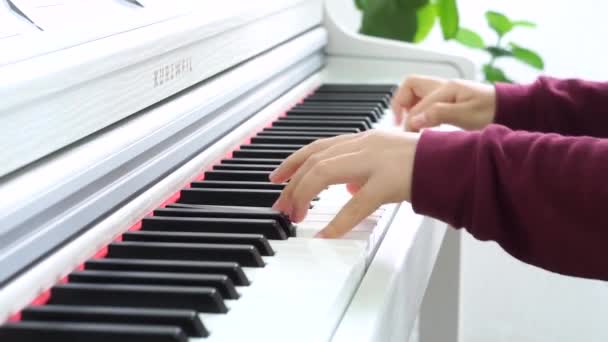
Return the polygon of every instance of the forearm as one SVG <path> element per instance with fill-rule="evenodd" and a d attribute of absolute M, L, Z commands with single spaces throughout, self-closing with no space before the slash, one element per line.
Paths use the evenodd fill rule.
<path fill-rule="evenodd" d="M 479 240 L 494 240 L 510 254 L 525 262 L 556 272 L 583 277 L 608 279 L 608 270 L 604 262 L 608 255 L 605 245 L 608 240 L 608 216 L 604 205 L 608 202 L 608 182 L 604 182 L 608 169 L 608 140 L 589 138 L 575 138 L 549 134 L 515 132 L 497 125 L 492 125 L 482 131 L 474 132 L 424 132 L 419 142 L 415 159 L 412 188 L 412 204 L 417 212 L 438 218 L 457 227 L 464 227 Z"/>
<path fill-rule="evenodd" d="M 540 77 L 537 81 L 529 85 L 498 84 L 495 86 L 496 92 L 496 113 L 494 122 L 508 127 L 515 130 L 522 130 L 544 132 L 552 132 L 566 135 L 604 137 L 608 137 L 608 82 L 594 82 L 570 79 L 561 80 L 547 77 Z"/>

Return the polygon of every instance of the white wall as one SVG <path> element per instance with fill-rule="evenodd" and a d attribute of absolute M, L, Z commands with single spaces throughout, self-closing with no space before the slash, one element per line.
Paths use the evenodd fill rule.
<path fill-rule="evenodd" d="M 597 0 L 538 0 L 534 1 L 524 0 L 460 0 L 461 25 L 479 32 L 487 43 L 495 43 L 496 36 L 486 24 L 484 14 L 487 9 L 499 11 L 514 19 L 529 19 L 539 24 L 536 29 L 519 28 L 506 36 L 506 42 L 512 41 L 534 49 L 544 57 L 546 68 L 543 73 L 558 77 L 578 77 L 596 80 L 608 79 L 608 65 L 604 62 L 608 54 L 608 48 L 605 43 L 608 36 L 608 22 L 605 15 L 608 10 L 608 2 Z M 424 46 L 430 47 L 467 56 L 480 64 L 487 61 L 487 55 L 462 47 L 458 43 L 442 41 L 439 31 L 435 30 L 427 41 L 423 42 Z M 515 80 L 525 82 L 533 80 L 537 74 L 533 69 L 515 62 L 499 62 Z"/>
<path fill-rule="evenodd" d="M 494 243 L 480 243 L 465 233 L 462 258 L 460 342 L 473 342 L 532 341 L 536 342 L 571 341 L 608 341 L 608 283 L 570 278 L 553 274 L 522 263 L 508 256 Z M 488 9 L 500 11 L 515 19 L 528 19 L 537 22 L 538 29 L 519 29 L 506 39 L 537 50 L 545 59 L 546 70 L 542 73 L 558 77 L 577 77 L 595 80 L 608 80 L 608 21 L 606 17 L 608 2 L 597 0 L 580 0 L 576 1 L 558 0 L 460 0 L 461 24 L 478 32 L 489 42 L 495 39 L 493 32 L 487 27 L 483 13 Z M 421 45 L 446 52 L 468 56 L 479 65 L 487 61 L 486 55 L 460 46 L 454 42 L 443 42 L 437 30 Z M 516 63 L 499 62 L 513 79 L 522 82 L 531 81 L 538 75 L 532 68 Z M 359 20 L 353 15 L 348 21 L 354 29 Z"/>
<path fill-rule="evenodd" d="M 505 341 L 533 341 L 538 342 L 561 341 L 608 341 L 608 283 L 559 276 L 519 262 L 505 253 L 494 243 L 480 243 L 465 233 L 462 251 L 461 315 L 460 342 Z M 577 77 L 596 80 L 608 80 L 608 47 L 605 43 L 608 35 L 608 22 L 605 18 L 608 8 L 608 2 L 593 0 L 580 0 L 576 1 L 556 0 L 529 1 L 519 0 L 460 0 L 462 25 L 482 33 L 484 38 L 489 41 L 496 38 L 486 25 L 483 13 L 488 9 L 498 10 L 516 19 L 529 19 L 538 23 L 538 29 L 519 29 L 506 38 L 536 50 L 544 57 L 546 68 L 542 73 L 558 77 Z M 474 53 L 453 43 L 442 42 L 437 31 L 426 45 L 467 55 L 477 63 L 484 63 L 487 57 L 483 54 Z M 532 68 L 516 63 L 498 63 L 516 80 L 528 83 L 538 75 Z"/>

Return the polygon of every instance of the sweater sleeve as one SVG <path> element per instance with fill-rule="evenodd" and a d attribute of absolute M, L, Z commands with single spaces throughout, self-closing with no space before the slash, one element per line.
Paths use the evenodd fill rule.
<path fill-rule="evenodd" d="M 500 83 L 495 85 L 496 93 L 496 108 L 495 123 L 507 126 L 515 130 L 523 130 L 543 132 L 549 132 L 577 136 L 585 135 L 597 137 L 608 137 L 608 82 L 593 82 L 574 79 L 559 79 L 547 77 L 540 77 L 533 84 L 527 85 L 504 84 Z"/>
<path fill-rule="evenodd" d="M 545 134 L 514 131 L 500 125 L 491 125 L 481 131 L 469 132 L 458 131 L 454 132 L 425 131 L 419 141 L 415 158 L 412 186 L 412 204 L 416 212 L 442 220 L 457 228 L 464 228 L 479 240 L 494 240 L 511 255 L 527 263 L 558 273 L 581 277 L 608 280 L 608 207 L 608 140 L 588 137 L 567 137 L 555 134 Z"/>

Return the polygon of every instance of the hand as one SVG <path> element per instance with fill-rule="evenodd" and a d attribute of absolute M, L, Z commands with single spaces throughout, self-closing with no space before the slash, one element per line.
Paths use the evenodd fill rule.
<path fill-rule="evenodd" d="M 407 121 L 405 125 L 407 130 L 416 131 L 426 127 L 432 127 L 441 124 L 451 124 L 467 130 L 480 129 L 493 122 L 495 114 L 496 99 L 494 87 L 480 83 L 462 80 L 448 80 L 423 76 L 411 76 L 405 80 L 396 93 L 392 101 L 392 109 L 395 115 L 396 123 L 401 124 L 403 120 L 403 110 L 407 111 Z"/>
<path fill-rule="evenodd" d="M 371 214 L 382 204 L 400 202 L 410 199 L 413 164 L 418 135 L 413 133 L 372 130 L 364 133 L 343 135 L 331 138 L 318 140 L 298 150 L 285 160 L 270 176 L 271 182 L 278 183 L 290 180 L 273 207 L 289 215 L 292 221 L 299 222 L 306 216 L 310 203 L 314 197 L 329 185 L 338 184 L 348 184 L 350 190 L 356 191 L 350 200 L 317 236 L 330 238 L 339 237 L 351 230 L 362 220 Z"/>

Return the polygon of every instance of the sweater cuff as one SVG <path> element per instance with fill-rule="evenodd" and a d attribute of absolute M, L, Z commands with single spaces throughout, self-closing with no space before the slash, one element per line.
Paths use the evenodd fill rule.
<path fill-rule="evenodd" d="M 473 191 L 475 167 L 474 145 L 479 136 L 479 132 L 452 131 L 448 132 L 425 130 L 422 134 L 416 148 L 412 179 L 412 194 L 411 198 L 413 210 L 417 213 L 435 218 L 448 223 L 457 228 L 465 226 L 469 220 Z"/>
<path fill-rule="evenodd" d="M 531 126 L 530 120 L 532 119 L 533 106 L 532 95 L 535 84 L 523 85 L 503 83 L 495 83 L 496 101 L 496 108 L 494 122 L 501 125 L 508 127 L 514 130 L 521 129 L 529 129 Z"/>

